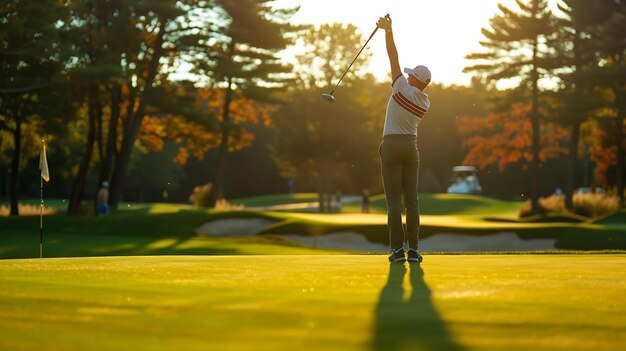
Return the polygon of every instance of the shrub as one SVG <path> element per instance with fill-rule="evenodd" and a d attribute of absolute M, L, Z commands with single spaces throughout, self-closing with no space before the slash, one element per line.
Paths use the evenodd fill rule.
<path fill-rule="evenodd" d="M 39 205 L 35 205 L 23 204 L 18 204 L 18 209 L 20 216 L 25 216 L 40 215 L 41 210 Z M 0 217 L 9 216 L 10 212 L 10 207 L 7 205 L 0 205 Z M 48 207 L 44 206 L 43 215 L 50 215 L 57 214 L 59 211 L 53 208 Z"/>
<path fill-rule="evenodd" d="M 210 203 L 211 192 L 212 188 L 212 183 L 208 183 L 203 185 L 197 186 L 194 188 L 192 193 L 189 198 L 190 202 L 197 207 L 208 207 Z M 218 198 L 214 207 L 215 209 L 222 210 L 243 210 L 244 206 L 242 205 L 233 205 L 229 203 L 223 198 Z"/>
<path fill-rule="evenodd" d="M 604 194 L 592 193 L 575 194 L 573 198 L 573 213 L 587 217 L 597 217 L 615 212 L 619 210 L 619 198 L 615 196 L 608 196 Z M 562 213 L 567 211 L 565 207 L 565 200 L 564 196 L 552 195 L 551 196 L 539 199 L 539 214 L 556 213 Z M 519 217 L 527 217 L 531 215 L 531 203 L 528 199 L 520 210 Z"/>
<path fill-rule="evenodd" d="M 212 185 L 212 183 L 206 183 L 208 184 L 201 185 L 194 187 L 193 191 L 189 198 L 190 202 L 197 207 L 209 207 Z"/>
<path fill-rule="evenodd" d="M 588 217 L 596 217 L 612 213 L 618 211 L 620 207 L 619 204 L 619 198 L 616 196 L 607 196 L 603 194 L 594 194 L 584 194 L 574 195 L 573 202 L 574 207 L 573 212 Z"/>

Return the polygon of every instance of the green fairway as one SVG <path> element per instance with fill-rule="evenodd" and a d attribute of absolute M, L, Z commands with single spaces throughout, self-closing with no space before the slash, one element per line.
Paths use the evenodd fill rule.
<path fill-rule="evenodd" d="M 246 198 L 229 200 L 229 203 L 236 205 L 243 205 L 246 207 L 259 207 L 281 205 L 308 202 L 313 202 L 318 201 L 318 194 L 314 193 L 298 193 L 294 194 L 282 194 L 268 195 Z"/>
<path fill-rule="evenodd" d="M 314 236 L 340 232 L 354 232 L 362 234 L 371 242 L 387 244 L 387 219 L 384 213 L 361 214 L 355 213 L 328 214 L 266 211 L 219 211 L 195 208 L 184 204 L 155 203 L 151 204 L 127 204 L 108 217 L 54 215 L 44 217 L 44 252 L 46 257 L 96 256 L 113 255 L 167 255 L 190 254 L 208 255 L 231 254 L 303 254 L 338 253 L 333 251 L 302 247 L 275 235 L 292 234 Z M 515 220 L 517 202 L 507 202 L 478 196 L 438 194 L 423 194 L 420 236 L 424 238 L 439 233 L 452 233 L 473 235 L 512 232 L 521 238 L 556 238 L 556 248 L 579 250 L 626 250 L 625 210 L 593 221 L 573 221 L 568 217 L 555 216 L 528 220 Z M 39 216 L 0 217 L 0 258 L 20 258 L 39 257 Z M 262 235 L 234 237 L 198 236 L 195 230 L 203 224 L 220 219 L 242 219 L 257 218 L 268 220 L 273 223 L 261 231 Z M 262 207 L 269 204 L 313 199 L 314 194 L 296 194 L 252 198 L 245 201 Z M 380 204 L 384 199 L 380 196 L 373 202 Z"/>
<path fill-rule="evenodd" d="M 57 215 L 44 217 L 44 243 L 45 257 L 122 255 L 231 254 L 304 254 L 327 253 L 332 251 L 305 248 L 276 236 L 282 234 L 296 234 L 313 236 L 339 232 L 355 232 L 363 234 L 369 241 L 386 244 L 388 239 L 386 215 L 353 213 L 331 214 L 253 211 L 210 211 L 177 204 L 136 204 L 119 211 L 107 217 L 90 217 Z M 555 238 L 557 248 L 580 250 L 626 250 L 626 227 L 623 220 L 625 211 L 595 221 L 569 222 L 516 221 L 491 218 L 495 212 L 486 216 L 466 214 L 421 215 L 420 237 L 424 238 L 437 233 L 452 233 L 476 235 L 504 232 L 514 232 L 521 238 Z M 22 216 L 18 217 L 0 217 L 0 258 L 21 258 L 38 257 L 39 229 L 39 216 Z M 199 226 L 212 221 L 230 218 L 238 219 L 259 218 L 274 222 L 257 236 L 232 237 L 198 236 L 195 231 Z"/>
<path fill-rule="evenodd" d="M 0 261 L 0 349 L 7 350 L 325 350 L 616 350 L 626 343 L 626 255 L 427 255 L 421 266 L 385 263 L 385 256 L 183 256 L 78 258 Z"/>

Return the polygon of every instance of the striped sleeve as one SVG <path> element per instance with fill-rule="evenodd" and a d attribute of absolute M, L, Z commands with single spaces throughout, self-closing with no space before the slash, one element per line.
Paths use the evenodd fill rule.
<path fill-rule="evenodd" d="M 392 95 L 395 102 L 407 111 L 421 119 L 425 116 L 427 110 L 410 101 L 402 92 L 398 92 Z"/>

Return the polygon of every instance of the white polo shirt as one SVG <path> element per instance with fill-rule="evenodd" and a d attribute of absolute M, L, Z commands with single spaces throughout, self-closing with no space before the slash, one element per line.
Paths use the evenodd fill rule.
<path fill-rule="evenodd" d="M 410 85 L 404 75 L 399 75 L 392 84 L 392 94 L 389 100 L 387 108 L 383 135 L 398 134 L 417 135 L 417 128 L 420 121 L 424 117 L 430 106 L 429 96 L 417 88 Z"/>

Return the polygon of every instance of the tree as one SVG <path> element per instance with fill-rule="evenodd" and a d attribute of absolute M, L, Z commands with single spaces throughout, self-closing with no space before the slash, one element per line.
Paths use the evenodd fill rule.
<path fill-rule="evenodd" d="M 532 130 L 532 122 L 526 117 L 531 109 L 530 105 L 514 105 L 507 112 L 492 112 L 484 116 L 460 116 L 458 123 L 458 131 L 464 138 L 463 146 L 468 150 L 462 164 L 470 164 L 485 168 L 495 163 L 501 172 L 511 165 L 520 163 L 526 168 L 531 164 L 534 156 L 532 152 L 533 141 Z M 566 137 L 566 129 L 553 123 L 545 126 L 541 137 L 543 147 L 538 158 L 543 162 L 549 158 L 555 158 L 565 153 L 565 149 L 560 144 Z"/>
<path fill-rule="evenodd" d="M 570 129 L 569 148 L 569 157 L 564 188 L 566 209 L 573 209 L 573 196 L 576 183 L 576 168 L 581 126 L 585 119 L 589 118 L 597 103 L 594 98 L 592 81 L 585 76 L 585 71 L 597 64 L 597 56 L 593 46 L 594 39 L 591 34 L 595 25 L 605 19 L 606 1 L 598 1 L 564 0 L 559 4 L 559 8 L 566 17 L 559 20 L 560 35 L 561 39 L 555 43 L 557 47 L 557 58 L 565 71 L 560 75 L 562 88 L 554 95 L 559 104 L 557 119 Z"/>
<path fill-rule="evenodd" d="M 375 160 L 379 133 L 378 116 L 384 115 L 384 104 L 388 98 L 384 93 L 380 95 L 372 77 L 358 75 L 353 72 L 361 72 L 367 65 L 370 55 L 366 50 L 353 65 L 351 74 L 347 74 L 342 83 L 341 104 L 329 104 L 320 97 L 321 92 L 328 92 L 351 62 L 363 41 L 356 27 L 349 25 L 327 24 L 314 28 L 309 28 L 302 32 L 300 39 L 306 49 L 304 54 L 298 58 L 299 84 L 290 91 L 290 103 L 286 104 L 277 111 L 274 118 L 278 136 L 272 151 L 273 157 L 283 177 L 297 179 L 299 183 L 314 183 L 319 195 L 321 212 L 326 211 L 332 188 L 337 187 L 339 178 L 351 174 L 351 169 L 360 166 L 368 167 L 367 173 L 372 174 L 368 166 L 370 162 L 364 161 L 354 166 L 355 160 L 365 156 L 369 160 Z M 363 152 L 371 149 L 371 153 Z"/>
<path fill-rule="evenodd" d="M 620 206 L 624 206 L 624 196 L 626 164 L 626 159 L 624 133 L 626 114 L 626 40 L 624 34 L 626 30 L 626 3 L 622 1 L 612 1 L 608 3 L 610 10 L 610 17 L 597 27 L 597 48 L 601 56 L 601 65 L 588 73 L 598 80 L 599 85 L 607 88 L 609 92 L 607 99 L 614 119 L 614 140 L 616 152 L 616 187 L 617 193 L 620 198 Z"/>
<path fill-rule="evenodd" d="M 13 0 L 4 2 L 1 10 L 0 29 L 0 130 L 11 134 L 13 148 L 10 171 L 10 215 L 18 215 L 18 187 L 23 145 L 23 130 L 27 124 L 35 120 L 61 118 L 66 107 L 65 100 L 59 98 L 59 92 L 64 89 L 57 86 L 62 83 L 64 54 L 60 38 L 62 33 L 57 23 L 65 21 L 66 13 L 61 1 L 49 0 L 41 1 Z M 46 104 L 57 98 L 58 104 L 50 106 Z M 41 135 L 41 131 L 36 132 Z"/>
<path fill-rule="evenodd" d="M 132 18 L 138 5 L 138 1 L 108 0 L 97 1 L 87 0 L 80 0 L 66 4 L 71 14 L 67 24 L 72 34 L 70 41 L 75 51 L 69 73 L 70 83 L 74 91 L 75 104 L 80 106 L 78 118 L 87 120 L 82 156 L 78 164 L 71 191 L 67 210 L 69 214 L 80 214 L 80 206 L 83 199 L 91 168 L 98 159 L 109 174 L 113 159 L 113 153 L 117 137 L 117 130 L 122 96 L 123 68 L 121 64 L 128 53 L 132 58 L 132 48 L 139 47 L 141 43 L 138 28 L 134 27 Z M 105 156 L 104 140 L 105 120 L 109 121 L 109 136 Z M 98 184 L 110 178 L 101 172 Z"/>
<path fill-rule="evenodd" d="M 334 23 L 330 24 L 322 24 L 317 27 L 307 27 L 299 34 L 299 40 L 303 45 L 303 53 L 297 57 L 297 63 L 295 69 L 298 79 L 299 87 L 306 88 L 318 87 L 327 89 L 334 86 L 360 48 L 361 43 L 363 38 L 357 27 L 351 24 Z M 367 47 L 347 73 L 342 81 L 343 86 L 350 86 L 351 82 L 358 79 L 366 74 L 365 70 L 371 57 L 371 51 Z"/>
<path fill-rule="evenodd" d="M 223 197 L 223 186 L 226 161 L 231 135 L 237 126 L 231 118 L 231 105 L 234 100 L 234 92 L 239 88 L 243 96 L 260 102 L 273 103 L 278 102 L 274 94 L 278 91 L 287 87 L 292 80 L 287 73 L 291 72 L 291 67 L 282 63 L 277 53 L 286 48 L 291 42 L 290 34 L 298 29 L 287 22 L 298 8 L 274 8 L 271 0 L 217 0 L 216 2 L 223 11 L 222 15 L 226 23 L 216 36 L 216 42 L 213 48 L 215 64 L 211 69 L 211 77 L 215 82 L 215 87 L 223 89 L 225 93 L 220 117 L 222 125 L 221 140 L 218 152 L 215 175 L 211 195 L 210 205 L 214 206 L 218 198 Z"/>
<path fill-rule="evenodd" d="M 540 137 L 540 92 L 539 81 L 541 77 L 550 73 L 556 63 L 553 57 L 552 42 L 555 37 L 555 20 L 548 8 L 546 0 L 516 0 L 518 13 L 502 5 L 498 5 L 500 13 L 490 19 L 490 28 L 483 28 L 482 33 L 486 40 L 480 43 L 487 50 L 482 53 L 476 53 L 465 56 L 469 59 L 482 61 L 481 63 L 465 68 L 466 72 L 472 71 L 486 73 L 489 80 L 497 80 L 519 78 L 521 87 L 529 89 L 530 110 L 529 115 L 532 128 L 531 159 L 530 172 L 531 184 L 530 189 L 532 213 L 537 213 L 539 208 L 540 154 L 541 150 Z"/>

